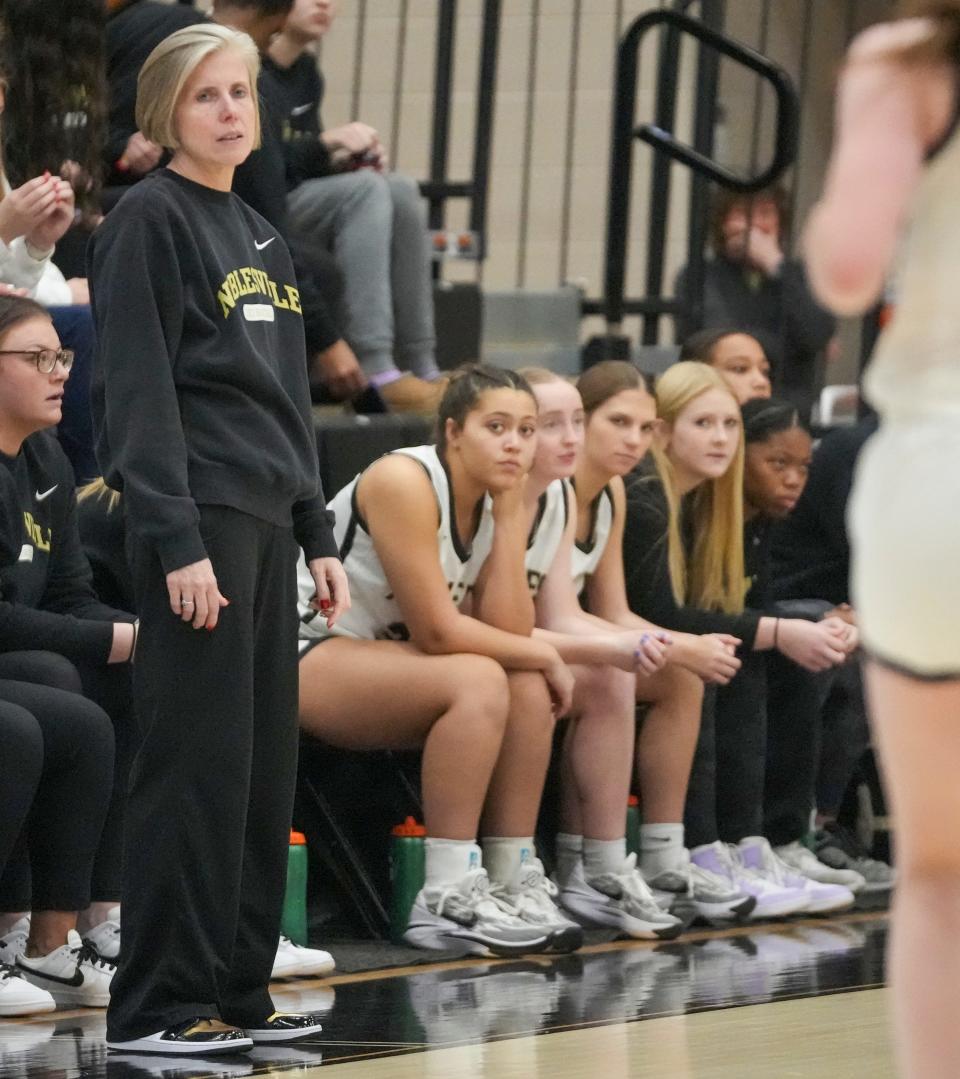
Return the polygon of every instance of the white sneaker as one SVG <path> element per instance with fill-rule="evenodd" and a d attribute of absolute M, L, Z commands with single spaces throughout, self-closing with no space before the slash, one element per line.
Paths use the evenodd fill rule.
<path fill-rule="evenodd" d="M 85 946 L 76 930 L 70 930 L 66 944 L 44 956 L 36 957 L 19 956 L 17 960 L 17 968 L 25 979 L 34 985 L 49 992 L 57 1004 L 92 1007 L 106 1007 L 110 1000 L 110 985 L 116 968 L 114 964 L 98 956 L 89 946 Z"/>
<path fill-rule="evenodd" d="M 486 870 L 479 868 L 469 871 L 461 880 L 442 887 L 425 887 L 418 894 L 412 907 L 404 939 L 414 946 L 434 950 L 465 949 L 472 954 L 509 957 L 544 951 L 549 942 L 549 934 L 543 927 L 530 925 L 518 916 L 515 909 L 491 893 Z"/>
<path fill-rule="evenodd" d="M 15 965 L 17 958 L 25 952 L 30 928 L 30 916 L 26 915 L 18 920 L 6 934 L 0 937 L 0 962 L 11 966 Z"/>
<path fill-rule="evenodd" d="M 865 878 L 858 872 L 851 869 L 834 868 L 824 863 L 807 847 L 799 841 L 794 842 L 774 848 L 776 855 L 789 867 L 797 873 L 812 880 L 826 884 L 837 884 L 845 887 L 855 894 L 863 890 L 866 884 Z"/>
<path fill-rule="evenodd" d="M 718 840 L 712 843 L 699 846 L 691 850 L 691 858 L 700 867 L 723 877 L 734 887 L 755 898 L 755 906 L 748 916 L 750 920 L 785 917 L 808 909 L 809 898 L 803 887 L 793 887 L 776 883 L 744 864 L 739 847 L 728 845 Z"/>
<path fill-rule="evenodd" d="M 314 949 L 296 944 L 288 937 L 281 935 L 271 976 L 272 979 L 281 979 L 291 977 L 319 976 L 331 973 L 335 968 L 335 961 L 329 952 L 319 949 Z"/>
<path fill-rule="evenodd" d="M 21 1016 L 53 1011 L 56 1007 L 56 1003 L 50 993 L 28 982 L 11 966 L 0 963 L 0 1016 Z"/>
<path fill-rule="evenodd" d="M 560 891 L 556 885 L 546 877 L 540 860 L 533 856 L 520 864 L 515 880 L 508 886 L 499 884 L 491 886 L 491 893 L 511 906 L 523 921 L 546 932 L 548 936 L 547 951 L 557 953 L 569 953 L 578 949 L 583 944 L 583 932 L 578 924 L 565 917 L 555 901 Z"/>
<path fill-rule="evenodd" d="M 855 903 L 855 897 L 851 890 L 841 885 L 820 883 L 795 872 L 776 855 L 766 838 L 759 836 L 743 838 L 737 846 L 745 866 L 757 872 L 775 884 L 785 887 L 802 889 L 808 900 L 805 912 L 811 914 L 826 913 L 847 909 Z"/>
<path fill-rule="evenodd" d="M 711 923 L 726 922 L 745 917 L 752 912 L 756 904 L 755 897 L 732 884 L 726 877 L 694 863 L 691 859 L 688 851 L 683 850 L 684 862 L 651 878 L 647 882 L 656 897 L 658 892 L 667 894 L 678 900 L 684 900 L 693 907 L 699 916 Z"/>
<path fill-rule="evenodd" d="M 560 901 L 564 908 L 572 913 L 583 925 L 613 927 L 637 939 L 671 939 L 679 935 L 683 926 L 682 921 L 663 910 L 636 867 L 636 854 L 630 854 L 625 860 L 619 872 L 602 874 L 588 881 L 584 876 L 583 865 L 579 863 L 560 889 Z"/>
<path fill-rule="evenodd" d="M 115 906 L 109 910 L 109 918 L 86 932 L 83 936 L 83 941 L 94 949 L 100 957 L 115 963 L 119 956 L 121 936 L 120 915 L 120 906 Z"/>

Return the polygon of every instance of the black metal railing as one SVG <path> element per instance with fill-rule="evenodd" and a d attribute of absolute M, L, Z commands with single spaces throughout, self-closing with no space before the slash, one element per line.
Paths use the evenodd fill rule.
<path fill-rule="evenodd" d="M 608 200 L 603 310 L 609 333 L 619 333 L 626 311 L 643 314 L 645 343 L 656 343 L 659 316 L 678 312 L 677 302 L 661 296 L 665 214 L 669 193 L 669 175 L 660 170 L 654 177 L 649 225 L 655 229 L 648 250 L 647 297 L 628 301 L 624 293 L 629 232 L 634 138 L 648 143 L 664 158 L 685 164 L 697 176 L 743 192 L 754 192 L 770 185 L 791 164 L 795 156 L 799 126 L 798 101 L 787 72 L 761 54 L 723 34 L 714 27 L 674 9 L 662 9 L 641 15 L 631 23 L 618 48 Z M 658 26 L 674 31 L 662 44 L 661 70 L 677 70 L 678 34 L 687 34 L 719 56 L 724 56 L 753 71 L 773 88 L 777 103 L 774 151 L 770 163 L 757 174 L 743 176 L 712 158 L 709 147 L 713 127 L 712 104 L 715 99 L 716 62 L 705 61 L 701 46 L 697 106 L 693 146 L 680 142 L 672 132 L 677 87 L 661 80 L 655 122 L 635 125 L 640 46 L 645 35 Z M 702 253 L 703 244 L 699 241 L 690 256 Z M 705 220 L 705 212 L 691 215 L 691 220 Z M 691 295 L 698 295 L 697 281 L 691 281 Z"/>

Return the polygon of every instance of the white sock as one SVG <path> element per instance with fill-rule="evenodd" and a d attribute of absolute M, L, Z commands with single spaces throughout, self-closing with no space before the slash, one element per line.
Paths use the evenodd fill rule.
<path fill-rule="evenodd" d="M 682 824 L 640 824 L 640 866 L 642 874 L 648 879 L 684 864 L 687 857 L 684 845 L 684 828 Z"/>
<path fill-rule="evenodd" d="M 481 841 L 483 852 L 483 862 L 492 883 L 499 884 L 511 887 L 517 879 L 520 867 L 523 863 L 536 856 L 533 837 L 484 837 Z"/>
<path fill-rule="evenodd" d="M 583 856 L 584 876 L 588 881 L 607 873 L 617 873 L 622 871 L 627 855 L 625 837 L 612 840 L 601 840 L 584 837 L 583 842 Z"/>
<path fill-rule="evenodd" d="M 459 882 L 470 870 L 480 868 L 482 864 L 480 848 L 474 840 L 457 840 L 427 837 L 425 841 L 425 887 L 447 886 Z"/>
<path fill-rule="evenodd" d="M 556 876 L 560 884 L 564 885 L 582 863 L 583 857 L 583 836 L 560 832 L 556 837 Z"/>

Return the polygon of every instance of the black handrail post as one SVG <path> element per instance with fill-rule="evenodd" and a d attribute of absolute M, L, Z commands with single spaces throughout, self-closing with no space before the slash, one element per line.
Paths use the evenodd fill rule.
<path fill-rule="evenodd" d="M 492 141 L 495 109 L 494 98 L 499 42 L 499 32 L 501 17 L 501 0 L 484 0 L 481 48 L 478 76 L 476 129 L 474 144 L 473 179 L 473 191 L 470 208 L 469 228 L 477 237 L 477 258 L 482 261 L 486 256 L 486 226 Z"/>
<path fill-rule="evenodd" d="M 434 191 L 447 180 L 453 75 L 454 47 L 457 11 L 457 0 L 438 0 L 438 18 L 436 48 L 432 142 L 430 160 L 430 183 Z M 433 230 L 443 229 L 445 222 L 444 199 L 441 195 L 432 193 L 428 196 L 429 206 L 429 227 Z"/>
<path fill-rule="evenodd" d="M 705 275 L 705 252 L 710 210 L 710 184 L 708 178 L 694 170 L 690 192 L 688 224 L 688 247 L 686 289 L 691 307 L 687 315 L 693 326 L 699 327 L 702 318 Z M 698 50 L 697 67 L 698 92 L 694 123 L 693 143 L 696 150 L 709 158 L 713 156 L 716 121 L 716 103 L 719 78 L 719 55 L 702 42 Z M 725 20 L 725 0 L 702 0 L 701 17 L 704 23 L 719 32 L 723 31 Z"/>
<path fill-rule="evenodd" d="M 646 294 L 649 298 L 662 296 L 664 259 L 671 195 L 671 160 L 664 155 L 655 154 L 652 161 L 648 219 Z M 674 25 L 664 27 L 659 48 L 654 124 L 660 129 L 673 131 L 676 119 L 680 54 L 680 33 Z M 656 344 L 659 339 L 659 316 L 652 314 L 644 317 L 642 339 L 644 344 Z M 684 13 L 699 0 L 673 0 L 673 9 Z"/>
<path fill-rule="evenodd" d="M 670 203 L 672 162 L 664 155 L 654 153 L 652 163 L 648 219 L 646 296 L 658 296 L 662 295 L 664 258 Z M 676 28 L 668 25 L 662 33 L 658 58 L 658 75 L 654 116 L 656 125 L 662 129 L 673 130 L 676 116 L 680 54 L 680 37 Z M 646 317 L 643 321 L 643 344 L 656 344 L 659 319 Z M 677 0 L 678 4 L 689 4 L 693 0 Z"/>
<path fill-rule="evenodd" d="M 619 333 L 622 323 L 626 260 L 627 235 L 629 228 L 634 119 L 636 106 L 638 43 L 642 28 L 635 21 L 618 47 L 614 93 L 606 247 L 604 308 L 608 334 Z"/>

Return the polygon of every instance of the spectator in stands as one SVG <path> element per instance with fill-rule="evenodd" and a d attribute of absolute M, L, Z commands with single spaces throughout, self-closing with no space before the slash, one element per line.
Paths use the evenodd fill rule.
<path fill-rule="evenodd" d="M 389 170 L 387 152 L 376 129 L 358 120 L 335 128 L 323 128 L 320 116 L 324 87 L 313 46 L 331 29 L 338 5 L 332 0 L 296 0 L 284 27 L 271 44 L 264 77 L 266 96 L 275 101 L 283 119 L 291 192 L 289 200 L 292 232 L 313 248 L 334 251 L 345 278 L 345 336 L 357 354 L 366 377 L 378 388 L 392 409 L 434 412 L 443 388 L 436 362 L 432 283 L 424 203 L 415 180 Z"/>
<path fill-rule="evenodd" d="M 538 635 L 551 642 L 570 665 L 575 677 L 574 701 L 565 732 L 561 773 L 558 875 L 560 902 L 588 924 L 610 925 L 632 936 L 665 938 L 677 934 L 682 923 L 664 916 L 626 848 L 624 807 L 632 783 L 637 699 L 650 706 L 643 723 L 645 779 L 652 775 L 656 785 L 641 793 L 644 870 L 655 888 L 684 895 L 702 917 L 721 922 L 752 909 L 753 899 L 691 863 L 681 841 L 671 844 L 682 815 L 687 773 L 675 763 L 682 756 L 683 732 L 698 725 L 703 685 L 693 673 L 664 666 L 671 660 L 682 666 L 701 643 L 682 634 L 672 636 L 628 611 L 622 582 L 622 474 L 646 452 L 655 430 L 655 403 L 632 365 L 604 362 L 580 378 L 593 406 L 588 421 L 578 389 L 549 370 L 528 370 L 540 408 L 537 454 L 523 493 L 526 508 L 525 563 L 529 587 L 534 597 Z M 597 566 L 584 580 L 584 544 L 577 546 L 578 528 L 584 520 L 576 500 L 581 489 L 588 489 L 588 521 L 593 517 L 591 472 L 601 484 L 601 501 L 612 497 L 614 509 L 607 522 L 606 504 L 599 505 L 590 558 Z M 589 462 L 583 462 L 585 422 L 590 432 Z M 720 659 L 734 669 L 738 662 L 721 646 Z M 585 587 L 590 613 L 581 608 L 577 592 Z M 577 493 L 567 481 L 577 474 Z M 610 429 L 608 415 L 621 421 Z"/>
<path fill-rule="evenodd" d="M 329 253 L 302 249 L 288 227 L 286 170 L 281 137 L 281 116 L 277 113 L 262 74 L 258 86 L 261 99 L 261 144 L 234 173 L 234 191 L 283 235 L 291 249 L 300 290 L 311 380 L 327 388 L 336 399 L 357 399 L 367 385 L 354 353 L 343 337 L 339 310 L 343 282 L 335 261 Z M 110 141 L 108 149 L 113 183 L 135 183 L 159 164 L 163 153 L 138 131 L 134 113 L 137 76 L 149 52 L 163 39 L 180 28 L 205 21 L 205 16 L 192 8 L 149 0 L 130 0 L 115 7 L 107 25 L 108 78 L 110 91 Z M 211 13 L 212 21 L 250 34 L 262 53 L 289 13 L 292 0 L 215 0 Z M 374 412 L 378 405 L 364 398 L 357 407 Z"/>
<path fill-rule="evenodd" d="M 72 712 L 81 717 L 101 746 L 105 739 L 96 733 L 101 704 L 113 721 L 120 747 L 129 746 L 131 722 L 128 664 L 135 648 L 136 632 L 132 616 L 101 604 L 90 588 L 90 573 L 79 542 L 72 470 L 56 440 L 46 429 L 57 424 L 72 355 L 62 348 L 46 310 L 24 297 L 0 297 L 0 468 L 11 507 L 13 560 L 0 573 L 0 678 L 36 684 L 37 710 L 23 696 L 19 699 L 42 725 Z M 56 991 L 57 978 L 78 978 L 76 1000 L 93 999 L 102 1004 L 104 969 L 91 966 L 89 952 L 65 937 L 71 926 L 58 922 L 65 938 L 53 944 L 51 924 L 42 922 L 25 960 L 26 932 L 12 925 L 30 908 L 30 865 L 22 848 L 7 865 L 0 887 L 0 908 L 17 914 L 4 919 L 0 945 L 8 962 L 18 956 L 34 981 Z M 91 833 L 96 854 L 90 879 L 72 878 L 71 894 L 93 893 L 81 906 L 80 931 L 93 945 L 106 950 L 115 936 L 115 907 L 121 895 L 120 837 L 127 759 L 122 751 L 118 756 L 112 798 L 108 781 L 104 790 L 109 807 L 106 826 L 91 803 L 96 829 Z M 47 901 L 48 876 L 42 876 L 41 903 Z M 61 703 L 66 693 L 78 697 L 69 709 Z M 112 737 L 104 750 L 113 761 Z"/>
<path fill-rule="evenodd" d="M 568 712 L 574 679 L 553 646 L 532 636 L 532 603 L 527 611 L 524 569 L 513 539 L 521 524 L 519 489 L 535 450 L 537 407 L 527 383 L 516 373 L 472 364 L 455 373 L 439 407 L 438 445 L 402 449 L 379 459 L 333 498 L 337 538 L 351 582 L 353 608 L 333 627 L 325 623 L 303 561 L 300 566 L 300 721 L 305 730 L 332 744 L 354 750 L 423 747 L 422 784 L 426 828 L 426 882 L 413 907 L 404 939 L 421 948 L 460 948 L 476 954 L 514 955 L 544 949 L 569 950 L 579 944 L 580 931 L 557 910 L 542 872 L 524 873 L 524 863 L 534 858 L 533 835 L 550 751 L 554 713 Z M 526 903 L 506 906 L 489 890 L 492 884 L 528 893 Z"/>
<path fill-rule="evenodd" d="M 684 341 L 679 357 L 681 361 L 691 360 L 705 363 L 717 369 L 741 406 L 751 399 L 760 398 L 769 398 L 772 394 L 770 363 L 759 340 L 751 335 L 732 329 L 699 330 Z"/>
<path fill-rule="evenodd" d="M 817 363 L 835 332 L 835 318 L 812 297 L 801 261 L 785 256 L 784 247 L 789 230 L 789 206 L 786 192 L 778 186 L 750 195 L 723 189 L 717 192 L 711 215 L 711 242 L 714 256 L 705 263 L 703 299 L 689 294 L 687 269 L 679 273 L 675 291 L 686 312 L 676 320 L 677 339 L 682 341 L 698 330 L 735 326 L 756 337 L 772 362 L 776 392 L 795 402 L 806 418 L 819 388 Z"/>
<path fill-rule="evenodd" d="M 143 628 L 135 688 L 142 735 L 132 776 L 124 851 L 126 871 L 138 884 L 126 897 L 122 949 L 108 1017 L 108 1045 L 136 1052 L 232 1052 L 257 1040 L 286 1041 L 318 1030 L 314 1016 L 276 1014 L 267 987 L 278 942 L 296 758 L 296 623 L 294 619 L 296 544 L 302 545 L 331 622 L 350 604 L 319 486 L 306 376 L 302 319 L 292 263 L 281 236 L 231 192 L 234 169 L 260 140 L 255 88 L 260 59 L 249 36 L 207 23 L 182 29 L 159 44 L 139 73 L 137 128 L 172 154 L 169 164 L 126 195 L 93 235 L 90 258 L 92 295 L 99 345 L 94 401 L 104 479 L 123 494 L 134 590 Z M 171 790 L 180 801 L 177 813 L 168 812 Z"/>
<path fill-rule="evenodd" d="M 15 189 L 0 165 L 0 188 L 4 196 L 0 204 L 0 282 L 21 290 L 48 307 L 58 336 L 74 354 L 74 364 L 64 399 L 58 436 L 74 470 L 75 482 L 87 481 L 97 474 L 89 402 L 89 388 L 92 371 L 94 336 L 86 278 L 65 279 L 53 261 L 55 246 L 74 223 L 75 192 L 67 175 L 77 179 L 89 163 L 83 155 L 84 165 L 68 160 L 39 173 L 27 172 Z M 4 159 L 11 157 L 16 138 L 27 127 L 43 127 L 32 123 L 37 111 L 28 100 L 14 103 L 7 109 L 6 84 L 10 76 L 0 72 L 0 113 L 4 114 Z M 33 167 L 43 148 L 32 137 L 21 165 Z M 15 4 L 3 9 L 5 35 L 12 32 L 7 20 L 27 5 Z M 32 85 L 21 56 L 13 70 L 22 84 Z M 9 66 L 11 55 L 18 51 L 10 48 L 8 36 L 3 64 Z M 55 144 L 50 151 L 57 158 L 64 143 Z M 80 181 L 82 191 L 87 181 Z M 44 102 L 43 113 L 49 106 Z"/>
<path fill-rule="evenodd" d="M 623 553 L 629 606 L 672 631 L 734 634 L 741 642 L 742 656 L 776 647 L 803 665 L 819 670 L 843 661 L 852 642 L 848 627 L 835 619 L 816 624 L 799 619 L 777 619 L 744 606 L 744 560 L 742 419 L 731 390 L 712 367 L 687 360 L 668 369 L 656 386 L 658 413 L 663 425 L 662 444 L 653 446 L 654 468 L 635 470 L 628 483 Z M 761 917 L 807 907 L 807 895 L 783 887 L 784 870 L 766 841 L 758 835 L 734 837 L 747 841 L 733 848 L 718 840 L 714 761 L 715 733 L 713 708 L 705 707 L 687 800 L 686 826 L 696 864 L 721 874 L 758 900 L 752 916 Z M 762 805 L 762 782 L 750 804 Z M 813 883 L 797 885 L 812 893 Z"/>

